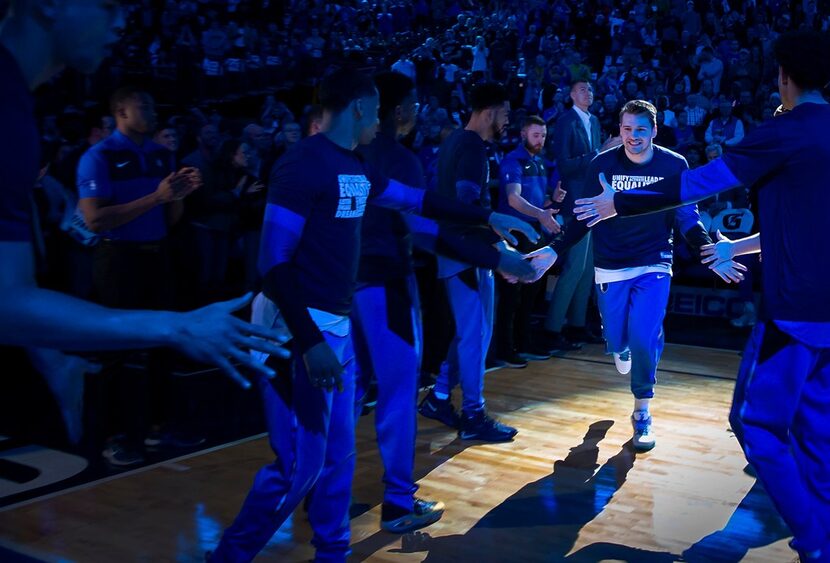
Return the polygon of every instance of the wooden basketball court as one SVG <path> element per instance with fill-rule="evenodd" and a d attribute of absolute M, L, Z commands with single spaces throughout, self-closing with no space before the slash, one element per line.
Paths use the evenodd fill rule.
<path fill-rule="evenodd" d="M 379 531 L 382 469 L 375 444 L 371 415 L 360 419 L 358 431 L 358 457 L 353 496 L 356 515 L 352 520 L 353 560 L 384 562 L 469 562 L 628 561 L 632 562 L 711 561 L 788 562 L 795 557 L 786 544 L 789 534 L 755 479 L 744 473 L 745 461 L 728 427 L 727 415 L 739 359 L 737 352 L 668 344 L 661 364 L 657 394 L 652 408 L 658 445 L 652 452 L 635 455 L 630 447 L 632 399 L 627 378 L 618 374 L 599 346 L 531 365 L 525 370 L 502 369 L 487 375 L 486 392 L 489 410 L 521 431 L 513 443 L 489 445 L 462 444 L 450 430 L 433 421 L 419 418 L 416 470 L 422 498 L 443 500 L 449 508 L 441 522 L 412 534 L 397 536 Z M 272 457 L 265 437 L 259 436 L 4 509 L 0 514 L 0 545 L 45 561 L 116 562 L 202 561 L 236 513 L 256 471 Z M 261 561 L 307 561 L 313 556 L 308 525 L 300 508 L 262 552 Z"/>

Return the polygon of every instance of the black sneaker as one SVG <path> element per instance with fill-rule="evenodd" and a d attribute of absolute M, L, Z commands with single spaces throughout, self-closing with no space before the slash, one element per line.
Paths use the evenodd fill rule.
<path fill-rule="evenodd" d="M 578 344 L 605 344 L 605 339 L 600 335 L 598 335 L 586 327 L 570 327 L 567 333 L 567 339 Z"/>
<path fill-rule="evenodd" d="M 168 448 L 175 449 L 186 449 L 198 447 L 202 445 L 206 442 L 206 438 L 202 435 L 180 431 L 166 431 L 162 432 L 155 431 L 148 433 L 144 441 L 144 446 L 150 449 L 164 449 Z"/>
<path fill-rule="evenodd" d="M 531 348 L 530 350 L 522 351 L 518 352 L 519 357 L 527 361 L 543 361 L 549 359 L 551 356 L 551 354 L 545 350 L 537 348 Z"/>
<path fill-rule="evenodd" d="M 417 411 L 423 416 L 440 422 L 453 428 L 459 428 L 460 417 L 454 408 L 450 399 L 440 399 L 436 397 L 432 389 L 425 397 L 420 404 Z"/>
<path fill-rule="evenodd" d="M 528 362 L 517 354 L 513 353 L 515 354 L 505 355 L 500 357 L 496 360 L 503 363 L 505 367 L 516 369 L 522 369 L 527 367 Z"/>
<path fill-rule="evenodd" d="M 502 368 L 507 367 L 503 361 L 496 359 L 485 359 L 485 374 Z"/>
<path fill-rule="evenodd" d="M 430 525 L 441 519 L 445 509 L 444 503 L 439 501 L 428 501 L 415 498 L 413 510 L 409 512 L 405 509 L 389 503 L 382 503 L 381 528 L 388 532 L 401 534 L 410 532 Z"/>
<path fill-rule="evenodd" d="M 461 419 L 461 424 L 459 432 L 459 437 L 463 440 L 477 440 L 491 442 L 501 442 L 510 441 L 518 433 L 517 429 L 503 424 L 492 418 L 482 409 L 469 414 L 465 413 Z"/>
<path fill-rule="evenodd" d="M 112 466 L 122 468 L 133 467 L 144 463 L 145 459 L 141 452 L 131 444 L 125 440 L 120 438 L 114 438 L 107 441 L 105 448 L 102 452 L 104 459 Z"/>
<path fill-rule="evenodd" d="M 563 336 L 560 332 L 549 331 L 545 331 L 544 336 L 545 346 L 551 355 L 555 353 L 573 351 L 581 349 L 582 345 L 571 341 Z"/>

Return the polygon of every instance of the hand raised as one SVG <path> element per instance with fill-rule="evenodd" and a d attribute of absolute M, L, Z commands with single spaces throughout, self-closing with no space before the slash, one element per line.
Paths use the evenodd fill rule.
<path fill-rule="evenodd" d="M 617 215 L 616 209 L 614 207 L 614 197 L 615 191 L 607 181 L 604 173 L 599 173 L 599 181 L 604 191 L 600 195 L 590 198 L 584 198 L 576 200 L 575 205 L 574 212 L 578 220 L 583 221 L 588 221 L 587 227 L 592 227 L 603 220 L 611 218 Z"/>
<path fill-rule="evenodd" d="M 517 218 L 510 215 L 495 212 L 490 215 L 489 224 L 494 231 L 512 245 L 517 245 L 517 240 L 511 233 L 511 231 L 521 232 L 531 242 L 536 242 L 539 238 L 539 234 L 527 223 Z"/>
<path fill-rule="evenodd" d="M 711 264 L 709 269 L 714 269 L 715 266 L 722 262 L 730 260 L 734 257 L 734 244 L 731 240 L 727 238 L 718 230 L 716 233 L 717 242 L 705 245 L 701 247 L 702 264 Z"/>

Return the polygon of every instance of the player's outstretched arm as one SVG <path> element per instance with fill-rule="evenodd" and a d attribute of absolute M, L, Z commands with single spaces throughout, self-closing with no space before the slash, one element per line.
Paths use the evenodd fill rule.
<path fill-rule="evenodd" d="M 251 386 L 232 364 L 238 362 L 261 374 L 273 376 L 272 370 L 250 358 L 246 351 L 252 349 L 286 358 L 289 353 L 275 343 L 276 335 L 266 328 L 252 325 L 233 316 L 233 312 L 245 306 L 251 300 L 250 296 L 212 305 L 187 313 L 160 311 L 134 311 L 110 309 L 57 292 L 35 286 L 33 271 L 33 252 L 30 242 L 0 242 L 0 342 L 10 345 L 51 348 L 61 350 L 78 351 L 147 348 L 159 346 L 172 347 L 194 359 L 215 365 L 245 388 Z"/>
<path fill-rule="evenodd" d="M 716 234 L 718 241 L 711 244 L 701 247 L 702 264 L 709 264 L 710 269 L 714 267 L 721 262 L 727 261 L 739 256 L 761 252 L 760 237 L 760 233 L 739 239 L 731 240 L 726 237 L 718 230 Z"/>

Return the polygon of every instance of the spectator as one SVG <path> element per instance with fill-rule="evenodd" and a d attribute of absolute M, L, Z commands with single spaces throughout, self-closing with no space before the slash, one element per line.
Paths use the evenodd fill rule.
<path fill-rule="evenodd" d="M 215 153 L 221 141 L 218 127 L 213 124 L 209 123 L 202 126 L 199 132 L 197 149 L 182 159 L 182 164 L 195 168 L 204 173 L 209 169 Z"/>
<path fill-rule="evenodd" d="M 741 120 L 732 115 L 732 104 L 727 98 L 720 98 L 718 116 L 713 118 L 710 122 L 706 130 L 704 137 L 707 143 L 715 143 L 729 147 L 736 145 L 744 138 L 744 128 Z"/>
<path fill-rule="evenodd" d="M 231 246 L 232 234 L 236 228 L 240 210 L 240 199 L 257 181 L 257 177 L 249 173 L 249 157 L 256 149 L 240 140 L 229 139 L 222 142 L 216 156 L 210 163 L 204 187 L 193 195 L 189 203 L 188 214 L 194 244 L 192 249 L 196 263 L 196 284 L 195 291 L 200 305 L 223 295 Z"/>
<path fill-rule="evenodd" d="M 535 228 L 550 234 L 558 234 L 561 228 L 555 217 L 558 213 L 558 206 L 566 194 L 560 189 L 555 192 L 548 186 L 549 176 L 541 156 L 545 143 L 547 132 L 545 121 L 540 116 L 531 116 L 524 119 L 521 130 L 521 145 L 504 157 L 500 165 L 500 186 L 498 207 L 501 212 L 512 214 L 530 223 Z M 509 367 L 524 367 L 529 360 L 544 360 L 551 356 L 547 350 L 531 343 L 531 317 L 543 280 L 534 283 L 517 285 L 497 278 L 497 285 L 499 297 L 496 318 L 496 358 Z M 519 238 L 518 250 L 525 255 L 543 246 L 530 243 L 526 238 Z M 549 205 L 547 200 L 556 202 Z"/>
<path fill-rule="evenodd" d="M 687 115 L 687 122 L 690 127 L 695 128 L 699 128 L 704 124 L 708 111 L 699 105 L 700 97 L 696 94 L 688 94 L 687 101 L 687 106 L 684 108 Z"/>
<path fill-rule="evenodd" d="M 697 76 L 698 80 L 704 81 L 708 79 L 712 81 L 712 91 L 714 95 L 720 93 L 722 76 L 724 71 L 724 65 L 722 61 L 716 57 L 712 47 L 704 47 L 701 51 L 698 57 L 699 70 Z"/>
<path fill-rule="evenodd" d="M 599 120 L 587 111 L 593 103 L 593 86 L 584 80 L 576 80 L 571 84 L 570 95 L 573 107 L 559 118 L 555 125 L 552 145 L 562 179 L 562 187 L 568 194 L 562 209 L 566 222 L 573 219 L 572 206 L 575 198 L 582 197 L 587 181 L 585 175 L 589 162 L 599 153 L 620 143 L 610 138 L 602 144 Z M 591 343 L 604 342 L 601 338 L 587 328 L 587 307 L 593 285 L 593 268 L 591 258 L 590 234 L 570 249 L 564 261 L 562 273 L 554 289 L 545 323 L 547 334 L 546 348 L 551 352 L 577 349 L 585 342 Z M 567 318 L 572 329 L 571 338 L 561 334 Z"/>
<path fill-rule="evenodd" d="M 93 279 L 97 300 L 105 306 L 126 309 L 170 309 L 173 303 L 171 272 L 166 241 L 168 228 L 181 218 L 183 207 L 182 200 L 200 185 L 198 171 L 189 168 L 175 173 L 175 159 L 169 150 L 149 140 L 156 123 L 154 101 L 148 94 L 133 88 L 123 88 L 112 94 L 111 109 L 116 121 L 116 132 L 91 148 L 81 159 L 78 170 L 79 207 L 89 229 L 103 237 L 94 252 Z M 112 409 L 111 416 L 118 419 L 103 454 L 110 464 L 121 467 L 136 465 L 144 461 L 141 451 L 144 440 L 157 441 L 147 420 L 151 385 L 158 387 L 161 375 L 157 369 L 139 376 L 125 377 L 122 373 L 113 378 L 108 405 Z M 162 415 L 157 410 L 153 423 L 160 424 Z"/>

